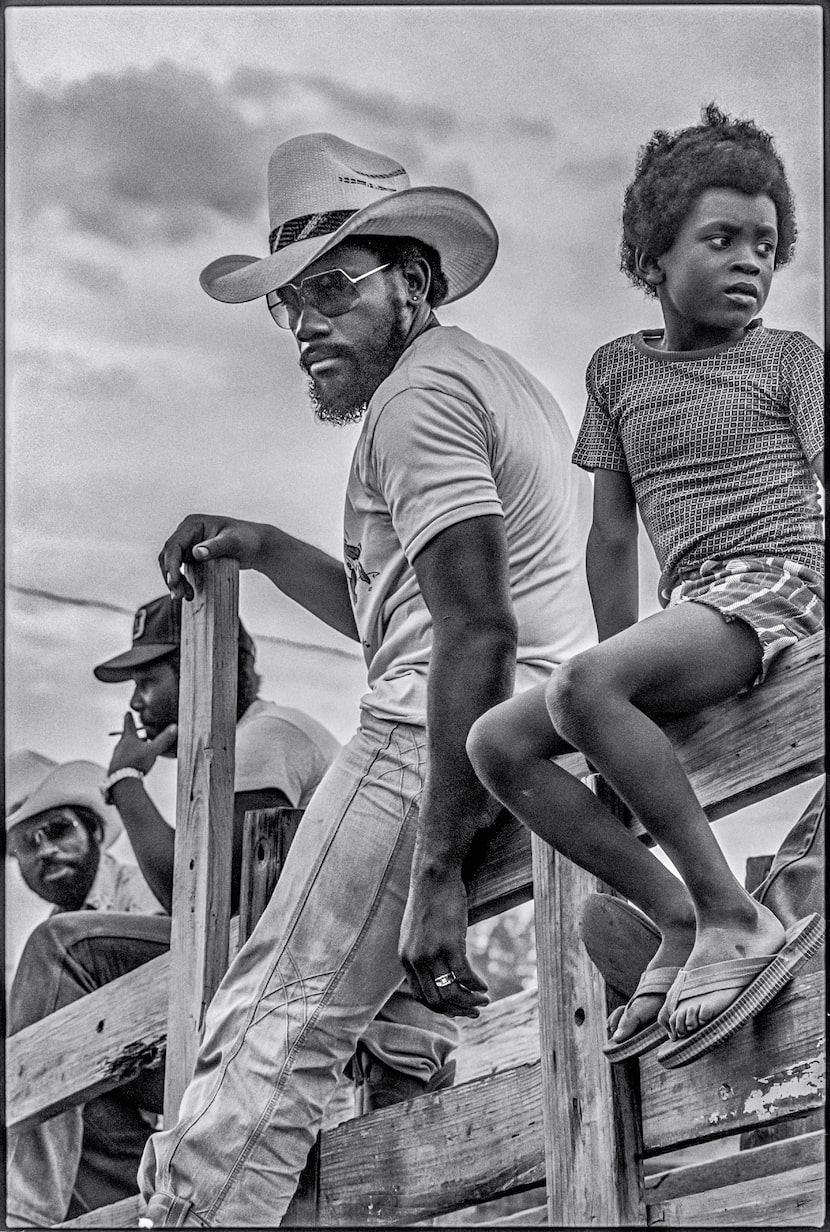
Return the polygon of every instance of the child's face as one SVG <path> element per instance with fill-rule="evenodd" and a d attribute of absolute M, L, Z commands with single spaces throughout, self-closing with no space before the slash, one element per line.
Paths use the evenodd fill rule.
<path fill-rule="evenodd" d="M 671 248 L 656 262 L 663 279 L 656 285 L 666 324 L 666 334 L 680 339 L 685 349 L 741 338 L 749 322 L 759 313 L 768 296 L 772 280 L 777 234 L 775 203 L 765 194 L 751 195 L 729 188 L 710 188 L 701 194 L 685 219 Z"/>

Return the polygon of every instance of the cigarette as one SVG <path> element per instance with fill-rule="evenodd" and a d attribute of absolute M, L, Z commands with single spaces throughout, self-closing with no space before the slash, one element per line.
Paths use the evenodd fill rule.
<path fill-rule="evenodd" d="M 110 736 L 124 736 L 124 730 L 119 729 L 119 730 L 110 731 L 108 734 Z M 142 727 L 137 727 L 136 731 L 138 735 L 142 736 L 146 735 L 145 729 Z"/>

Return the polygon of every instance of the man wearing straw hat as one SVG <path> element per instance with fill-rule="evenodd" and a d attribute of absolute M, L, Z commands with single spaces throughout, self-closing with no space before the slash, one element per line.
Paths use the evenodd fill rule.
<path fill-rule="evenodd" d="M 434 309 L 471 293 L 487 276 L 497 256 L 497 233 L 485 210 L 467 195 L 447 187 L 412 187 L 399 161 L 319 132 L 294 138 L 277 147 L 269 162 L 270 256 L 226 256 L 204 269 L 201 286 L 215 299 L 232 303 L 264 298 L 274 321 L 295 343 L 317 417 L 332 423 L 363 421 L 346 489 L 342 562 L 275 527 L 211 515 L 190 515 L 169 538 L 160 555 L 161 569 L 174 595 L 193 596 L 181 564 L 228 555 L 265 574 L 282 591 L 363 648 L 369 678 L 357 732 L 338 758 L 304 816 L 274 898 L 213 999 L 193 1079 L 182 1101 L 179 1123 L 150 1139 L 139 1174 L 149 1225 L 275 1226 L 286 1211 L 330 1093 L 370 1019 L 409 982 L 412 1011 L 476 1017 L 487 988 L 468 963 L 464 946 L 468 907 L 462 867 L 477 834 L 494 823 L 495 810 L 466 759 L 465 740 L 474 719 L 497 702 L 546 678 L 553 666 L 587 644 L 591 627 L 582 570 L 587 491 L 569 460 L 572 442 L 561 411 L 547 390 L 510 356 L 437 319 Z"/>
<path fill-rule="evenodd" d="M 11 752 L 6 763 L 6 851 L 18 863 L 23 881 L 34 893 L 54 906 L 51 916 L 34 930 L 26 943 L 9 996 L 7 1031 L 13 1035 L 91 988 L 81 980 L 71 994 L 66 964 L 92 941 L 109 936 L 113 919 L 129 935 L 131 921 L 136 922 L 144 945 L 147 935 L 169 933 L 169 922 L 137 867 L 117 860 L 109 850 L 124 830 L 116 808 L 103 802 L 100 787 L 105 768 L 91 761 L 75 760 L 61 764 L 30 749 Z M 159 1075 L 153 1072 L 131 1085 L 128 1100 L 123 1092 L 95 1100 L 85 1109 L 74 1107 L 42 1123 L 9 1132 L 7 1143 L 7 1223 L 11 1226 L 35 1225 L 37 1211 L 50 1211 L 59 1219 L 105 1203 L 123 1187 L 123 1158 L 138 1158 L 151 1129 L 139 1110 L 153 1102 Z M 112 953 L 106 979 L 112 979 L 153 956 L 144 952 L 136 958 L 127 935 Z M 111 1138 L 117 1138 L 121 1159 L 113 1151 Z"/>

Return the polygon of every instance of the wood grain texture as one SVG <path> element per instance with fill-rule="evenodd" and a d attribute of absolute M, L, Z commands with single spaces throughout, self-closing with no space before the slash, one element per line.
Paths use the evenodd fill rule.
<path fill-rule="evenodd" d="M 824 763 L 824 636 L 818 633 L 786 651 L 778 660 L 762 688 L 664 725 L 704 809 L 713 821 L 822 772 Z M 469 896 L 471 924 L 533 897 L 529 833 L 512 818 L 481 843 L 470 858 Z M 581 755 L 573 754 L 556 760 L 570 772 L 582 778 L 589 771 Z"/>
<path fill-rule="evenodd" d="M 538 990 L 534 987 L 494 1002 L 483 1008 L 478 1019 L 458 1019 L 460 1035 L 458 1048 L 453 1055 L 456 1060 L 456 1086 L 519 1065 L 536 1063 L 540 1058 L 540 1043 L 538 1019 Z"/>
<path fill-rule="evenodd" d="M 597 880 L 557 853 L 535 835 L 533 841 L 539 1005 L 548 1202 L 548 1220 L 551 1226 L 638 1226 L 646 1224 L 637 1161 L 639 1143 L 634 1092 L 629 1089 L 630 1069 L 609 1066 L 600 1049 L 605 1040 L 606 998 L 604 981 L 589 959 L 577 933 L 580 907 L 586 896 L 602 887 Z"/>
<path fill-rule="evenodd" d="M 640 1059 L 643 1135 L 645 1152 L 654 1152 L 755 1127 L 781 1117 L 796 1116 L 823 1106 L 825 1095 L 825 1073 L 824 972 L 797 977 L 758 1018 L 744 1026 L 733 1038 L 686 1068 L 663 1070 L 652 1053 Z"/>
<path fill-rule="evenodd" d="M 165 1122 L 174 1124 L 183 1092 L 192 1075 L 206 1009 L 227 967 L 233 810 L 238 618 L 238 563 L 224 558 L 190 574 L 195 593 L 193 601 L 183 603 L 179 719 L 177 812 L 171 941 L 172 975 L 169 986 L 169 1022 L 165 1092 Z"/>
<path fill-rule="evenodd" d="M 681 1198 L 733 1184 L 746 1182 L 823 1162 L 825 1157 L 825 1136 L 823 1132 L 812 1132 L 781 1142 L 773 1143 L 721 1157 L 655 1174 L 646 1181 L 646 1200 L 648 1205 Z"/>
<path fill-rule="evenodd" d="M 278 808 L 274 809 L 251 810 L 245 814 L 241 871 L 239 926 L 238 943 L 240 947 L 249 937 L 272 895 L 303 813 L 302 809 Z"/>
<path fill-rule="evenodd" d="M 544 1183 L 544 1156 L 539 1063 L 510 1070 L 447 1091 L 421 1096 L 405 1103 L 344 1124 L 320 1136 L 320 1225 L 350 1224 L 355 1225 L 403 1224 L 500 1196 L 509 1190 Z"/>
<path fill-rule="evenodd" d="M 138 1219 L 145 1213 L 146 1205 L 141 1197 L 137 1195 L 101 1208 L 54 1226 L 61 1228 L 136 1228 Z"/>
<path fill-rule="evenodd" d="M 7 1039 L 6 1064 L 6 1122 L 9 1127 L 41 1119 L 112 1088 L 134 1076 L 145 1063 L 162 1060 L 166 1051 L 167 991 L 171 958 L 167 953 Z M 536 993 L 535 988 L 490 1004 L 478 1020 L 465 1020 L 460 1025 L 456 1085 L 508 1068 L 540 1060 Z"/>
<path fill-rule="evenodd" d="M 649 1225 L 688 1227 L 705 1226 L 766 1227 L 825 1226 L 825 1146 L 823 1133 L 811 1133 L 779 1143 L 766 1145 L 702 1164 L 688 1166 L 652 1178 L 647 1191 Z"/>
<path fill-rule="evenodd" d="M 9 1127 L 39 1120 L 110 1089 L 135 1076 L 144 1065 L 161 1061 L 166 1051 L 167 997 L 170 957 L 167 953 L 6 1039 L 6 1123 Z"/>

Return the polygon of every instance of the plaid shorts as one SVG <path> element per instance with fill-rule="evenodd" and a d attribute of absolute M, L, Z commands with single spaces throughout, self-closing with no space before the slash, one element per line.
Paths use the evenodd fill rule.
<path fill-rule="evenodd" d="M 788 559 L 775 557 L 743 557 L 726 560 L 706 560 L 702 565 L 680 571 L 680 581 L 670 593 L 669 607 L 688 601 L 698 602 L 717 609 L 726 621 L 741 619 L 754 630 L 762 649 L 761 669 L 755 685 L 763 682 L 774 659 L 785 649 L 801 639 L 824 629 L 824 588 L 822 576 L 811 568 Z"/>

